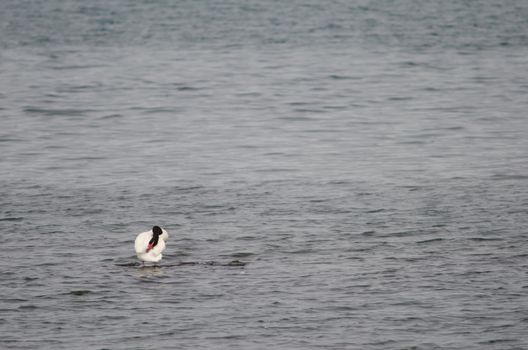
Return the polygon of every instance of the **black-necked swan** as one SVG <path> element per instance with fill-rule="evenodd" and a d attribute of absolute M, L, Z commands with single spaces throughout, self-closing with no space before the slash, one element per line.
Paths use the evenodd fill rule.
<path fill-rule="evenodd" d="M 168 239 L 168 235 L 167 231 L 163 229 L 158 226 L 153 226 L 152 230 L 146 231 L 139 234 L 138 235 L 135 240 L 135 251 L 138 258 L 144 262 L 159 262 L 162 258 L 162 253 L 166 247 L 166 240 Z"/>

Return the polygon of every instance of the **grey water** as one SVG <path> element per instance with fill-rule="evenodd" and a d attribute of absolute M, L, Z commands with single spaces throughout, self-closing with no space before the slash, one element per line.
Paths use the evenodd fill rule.
<path fill-rule="evenodd" d="M 528 349 L 528 2 L 522 0 L 424 1 L 403 0 L 181 1 L 158 0 L 60 1 L 2 0 L 0 12 L 0 349 Z M 170 237 L 160 266 L 139 267 L 133 248 L 135 235 L 157 224 L 168 230 Z"/>

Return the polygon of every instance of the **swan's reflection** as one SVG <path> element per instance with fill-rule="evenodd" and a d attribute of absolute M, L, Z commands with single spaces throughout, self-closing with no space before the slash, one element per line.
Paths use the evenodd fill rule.
<path fill-rule="evenodd" d="M 150 266 L 144 265 L 146 266 L 140 266 L 137 270 L 138 276 L 142 278 L 146 278 L 159 277 L 164 275 L 163 270 L 160 266 Z"/>

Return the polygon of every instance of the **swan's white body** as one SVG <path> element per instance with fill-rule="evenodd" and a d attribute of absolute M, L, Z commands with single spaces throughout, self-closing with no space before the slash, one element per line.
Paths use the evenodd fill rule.
<path fill-rule="evenodd" d="M 151 249 L 147 252 L 149 242 L 152 238 L 153 234 L 152 230 L 140 233 L 135 240 L 135 251 L 138 258 L 143 261 L 148 262 L 159 262 L 162 258 L 162 252 L 165 250 L 166 246 L 165 242 L 168 238 L 168 234 L 166 230 L 162 229 L 162 233 L 159 237 L 158 244 Z"/>

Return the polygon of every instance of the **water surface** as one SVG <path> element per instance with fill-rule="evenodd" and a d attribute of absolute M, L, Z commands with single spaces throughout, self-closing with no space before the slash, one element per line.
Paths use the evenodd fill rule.
<path fill-rule="evenodd" d="M 0 246 L 0 347 L 8 349 L 195 349 L 528 349 L 527 229 L 528 225 L 528 99 L 528 6 L 523 0 L 494 3 L 490 1 L 332 1 L 265 1 L 140 1 L 132 3 L 120 0 L 111 2 L 51 1 L 3 1 L 0 5 Z M 171 237 L 160 267 L 138 268 L 133 251 L 134 236 L 156 224 L 167 228 Z M 246 266 L 227 266 L 233 260 L 243 261 Z"/>

